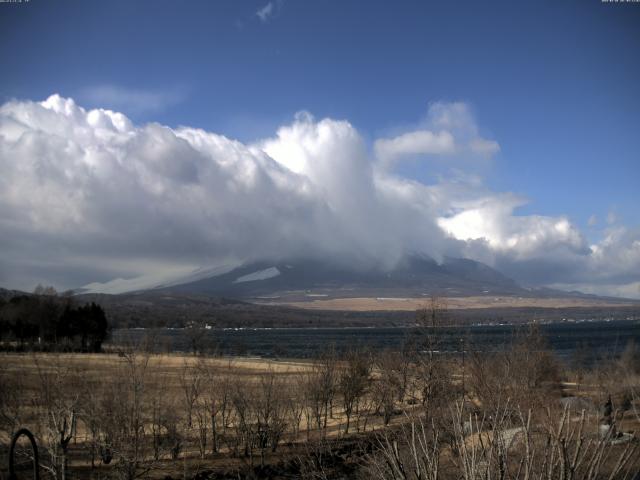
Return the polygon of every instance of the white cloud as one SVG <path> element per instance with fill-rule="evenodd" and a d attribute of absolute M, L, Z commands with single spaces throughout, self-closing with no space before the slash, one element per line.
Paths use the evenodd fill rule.
<path fill-rule="evenodd" d="M 477 156 L 489 158 L 500 151 L 499 144 L 495 141 L 482 138 L 467 105 L 463 103 L 443 103 L 439 102 L 432 104 L 429 108 L 426 118 L 418 127 L 392 137 L 377 140 L 374 145 L 375 155 L 384 166 L 388 166 L 393 162 L 407 157 L 426 156 Z"/>
<path fill-rule="evenodd" d="M 154 123 L 136 127 L 124 115 L 108 110 L 85 110 L 70 99 L 53 96 L 43 102 L 11 102 L 0 107 L 0 228 L 3 233 L 0 244 L 0 284 L 25 285 L 54 278 L 64 286 L 151 274 L 155 276 L 158 268 L 182 271 L 217 262 L 302 255 L 324 255 L 364 262 L 392 262 L 399 257 L 410 236 L 414 245 L 420 244 L 420 235 L 430 231 L 423 248 L 436 245 L 445 235 L 434 226 L 430 212 L 415 206 L 405 208 L 393 191 L 379 191 L 362 137 L 348 122 L 327 119 L 316 121 L 307 115 L 299 115 L 291 125 L 280 128 L 276 136 L 254 145 L 246 145 L 217 134 L 190 128 L 173 129 Z M 71 272 L 61 281 L 63 265 Z M 415 215 L 410 224 L 400 215 Z M 54 258 L 55 266 L 43 267 Z"/>
<path fill-rule="evenodd" d="M 480 138 L 476 138 L 471 140 L 470 145 L 470 149 L 475 153 L 485 156 L 490 157 L 494 155 L 500 151 L 500 147 L 498 143 L 494 141 Z"/>
<path fill-rule="evenodd" d="M 425 155 L 448 154 L 454 153 L 456 148 L 454 138 L 448 131 L 433 132 L 426 130 L 419 130 L 406 133 L 390 139 L 383 139 L 376 141 L 375 147 L 378 157 L 385 159 L 393 159 L 400 156 L 421 154 Z"/>
<path fill-rule="evenodd" d="M 460 212 L 450 216 L 438 218 L 438 223 L 447 233 L 460 240 L 485 240 L 493 251 L 510 252 L 517 259 L 527 259 L 548 254 L 550 250 L 557 248 L 567 249 L 579 253 L 586 253 L 587 246 L 581 234 L 566 217 L 552 217 L 535 215 L 523 216 L 514 215 L 515 209 L 526 204 L 524 200 L 511 194 L 503 194 L 466 202 Z"/>
<path fill-rule="evenodd" d="M 274 6 L 273 2 L 268 2 L 266 5 L 256 11 L 256 15 L 259 17 L 262 22 L 266 22 L 272 14 L 274 10 Z"/>
<path fill-rule="evenodd" d="M 609 228 L 603 240 L 597 244 L 591 246 L 590 265 L 590 280 L 605 283 L 612 280 L 616 280 L 620 283 L 628 283 L 634 281 L 639 281 L 640 263 L 640 228 L 632 229 L 625 227 Z"/>
<path fill-rule="evenodd" d="M 291 124 L 280 127 L 273 137 L 248 145 L 214 133 L 187 127 L 174 129 L 155 123 L 136 125 L 121 113 L 105 109 L 85 110 L 72 100 L 55 95 L 42 102 L 14 101 L 0 106 L 0 285 L 27 289 L 42 281 L 64 288 L 101 281 L 114 291 L 133 285 L 165 283 L 190 274 L 203 265 L 235 264 L 256 259 L 283 259 L 302 255 L 370 265 L 375 263 L 390 267 L 407 252 L 422 252 L 440 260 L 443 256 L 465 256 L 487 262 L 527 283 L 592 285 L 593 289 L 629 288 L 640 280 L 640 231 L 620 227 L 608 230 L 603 241 L 590 247 L 567 216 L 517 215 L 525 200 L 514 194 L 493 192 L 485 188 L 481 177 L 455 168 L 435 184 L 427 185 L 382 168 L 357 130 L 349 122 L 330 119 L 317 120 L 307 113 L 298 114 Z M 396 153 L 443 152 L 453 143 L 457 155 L 477 156 L 478 128 L 464 104 L 434 104 L 427 115 L 429 127 L 408 132 L 374 145 L 393 145 Z M 489 142 L 479 150 L 492 150 Z"/>
<path fill-rule="evenodd" d="M 270 1 L 262 7 L 256 11 L 256 15 L 260 20 L 261 22 L 266 23 L 272 19 L 282 7 L 283 0 L 273 0 L 275 1 Z"/>

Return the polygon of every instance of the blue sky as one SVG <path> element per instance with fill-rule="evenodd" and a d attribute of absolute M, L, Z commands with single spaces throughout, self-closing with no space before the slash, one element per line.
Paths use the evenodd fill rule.
<path fill-rule="evenodd" d="M 371 150 L 376 139 L 390 137 L 424 124 L 430 105 L 440 102 L 463 102 L 472 114 L 480 136 L 498 142 L 501 149 L 479 168 L 485 186 L 495 192 L 512 192 L 530 201 L 514 210 L 519 215 L 566 216 L 590 243 L 600 241 L 614 223 L 633 228 L 640 226 L 640 54 L 640 3 L 602 3 L 598 0 L 530 2 L 457 2 L 231 1 L 35 1 L 0 5 L 0 100 L 43 100 L 55 92 L 87 108 L 108 108 L 125 113 L 138 126 L 154 121 L 172 127 L 187 125 L 250 143 L 272 136 L 280 126 L 290 123 L 297 111 L 306 110 L 317 118 L 348 119 Z M 438 175 L 438 164 L 413 161 L 396 167 L 403 177 L 427 183 Z"/>

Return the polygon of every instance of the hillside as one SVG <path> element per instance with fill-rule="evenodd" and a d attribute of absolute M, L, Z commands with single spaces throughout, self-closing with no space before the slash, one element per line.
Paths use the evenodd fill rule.
<path fill-rule="evenodd" d="M 488 266 L 471 260 L 447 258 L 440 264 L 427 256 L 406 256 L 394 269 L 385 269 L 378 266 L 359 267 L 312 259 L 295 259 L 277 262 L 260 261 L 244 265 L 227 272 L 194 281 L 168 286 L 161 286 L 155 290 L 177 293 L 214 295 L 252 300 L 284 298 L 290 301 L 319 298 L 339 298 L 393 296 L 417 297 L 430 295 L 459 296 L 481 295 L 489 293 L 499 295 L 526 295 L 527 291 L 514 281 Z"/>

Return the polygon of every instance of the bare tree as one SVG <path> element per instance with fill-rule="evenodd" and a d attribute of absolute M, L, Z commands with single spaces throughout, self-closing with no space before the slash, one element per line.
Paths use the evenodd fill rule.
<path fill-rule="evenodd" d="M 305 400 L 305 385 L 297 376 L 294 380 L 289 382 L 286 386 L 287 393 L 285 400 L 289 419 L 290 417 L 291 427 L 291 438 L 295 441 L 299 436 L 302 419 L 306 409 Z"/>
<path fill-rule="evenodd" d="M 105 389 L 105 394 L 102 407 L 103 415 L 102 421 L 103 439 L 101 447 L 104 454 L 117 459 L 116 471 L 123 479 L 132 480 L 147 473 L 153 465 L 148 462 L 143 463 L 145 458 L 144 451 L 146 442 L 145 435 L 145 425 L 148 421 L 145 410 L 145 403 L 148 397 L 148 383 L 150 379 L 150 373 L 149 364 L 150 354 L 146 352 L 139 354 L 135 348 L 129 351 L 121 351 L 121 361 L 118 367 L 118 381 L 113 383 L 109 389 Z"/>
<path fill-rule="evenodd" d="M 208 442 L 208 436 L 211 420 L 211 406 L 208 398 L 204 396 L 199 396 L 196 401 L 195 409 L 194 410 L 196 422 L 198 446 L 200 457 L 205 458 Z"/>
<path fill-rule="evenodd" d="M 414 389 L 420 393 L 422 406 L 428 411 L 433 406 L 434 400 L 437 403 L 452 393 L 451 377 L 447 363 L 440 353 L 444 334 L 440 327 L 445 326 L 449 320 L 448 308 L 446 300 L 438 295 L 432 294 L 422 308 L 417 311 L 418 336 L 417 343 L 418 350 L 415 355 L 415 364 Z"/>
<path fill-rule="evenodd" d="M 337 376 L 336 378 L 337 363 L 334 351 L 330 350 L 320 355 L 314 362 L 311 369 L 305 376 L 305 380 L 307 403 L 309 409 L 318 429 L 326 433 L 328 420 L 332 413 L 331 411 L 336 390 Z"/>
<path fill-rule="evenodd" d="M 341 394 L 346 422 L 344 434 L 348 434 L 352 415 L 355 409 L 357 409 L 360 399 L 365 393 L 368 385 L 370 381 L 371 363 L 368 355 L 360 352 L 350 352 L 339 372 L 338 387 L 339 393 Z"/>
<path fill-rule="evenodd" d="M 80 400 L 80 376 L 78 371 L 62 366 L 57 360 L 49 364 L 43 364 L 42 360 L 34 355 L 34 362 L 38 371 L 39 382 L 36 401 L 36 406 L 40 409 L 42 430 L 41 437 L 46 447 L 46 451 L 49 461 L 44 467 L 58 479 L 63 480 L 67 479 L 68 465 L 68 456 L 69 442 L 75 437 L 77 416 Z"/>
<path fill-rule="evenodd" d="M 194 363 L 189 363 L 185 362 L 180 381 L 181 388 L 183 393 L 183 400 L 187 416 L 186 428 L 191 429 L 195 426 L 197 441 L 200 457 L 204 458 L 206 454 L 208 436 L 211 420 L 211 398 L 206 394 L 212 392 L 211 387 L 207 388 L 207 382 L 213 380 L 210 376 L 210 372 L 205 357 L 198 357 Z M 195 417 L 195 425 L 193 421 Z"/>
<path fill-rule="evenodd" d="M 243 447 L 243 455 L 249 458 L 250 465 L 253 466 L 253 446 L 255 443 L 255 429 L 254 412 L 252 408 L 251 396 L 253 395 L 248 385 L 240 379 L 236 379 L 232 386 L 231 399 L 235 418 L 233 423 L 235 430 L 235 441 L 234 450 L 237 455 L 239 452 L 239 447 Z"/>
<path fill-rule="evenodd" d="M 272 452 L 275 452 L 286 427 L 286 411 L 283 391 L 284 383 L 272 370 L 260 376 L 258 389 L 254 398 L 255 406 L 256 434 L 261 456 L 261 465 L 264 465 L 265 451 L 270 445 Z"/>
<path fill-rule="evenodd" d="M 403 384 L 399 358 L 401 354 L 397 352 L 386 350 L 377 355 L 375 364 L 378 377 L 373 386 L 374 395 L 377 400 L 376 411 L 382 414 L 384 425 L 388 425 L 394 413 L 397 399 L 403 397 L 402 391 Z"/>
<path fill-rule="evenodd" d="M 443 326 L 446 322 L 448 315 L 448 305 L 445 298 L 435 294 L 431 294 L 427 300 L 421 308 L 416 311 L 416 321 L 418 326 L 422 328 L 429 328 L 433 329 L 437 327 Z"/>
<path fill-rule="evenodd" d="M 525 411 L 547 404 L 550 398 L 559 397 L 559 384 L 560 370 L 557 362 L 537 328 L 533 327 L 515 337 L 510 348 L 498 353 L 472 352 L 468 362 L 471 388 L 484 405 L 489 406 L 510 401 L 511 405 Z"/>
<path fill-rule="evenodd" d="M 184 410 L 186 417 L 185 422 L 188 429 L 193 428 L 193 412 L 195 404 L 201 393 L 203 379 L 201 374 L 201 370 L 197 364 L 193 364 L 189 359 L 184 359 L 183 366 L 179 380 L 182 394 Z"/>
<path fill-rule="evenodd" d="M 413 422 L 408 426 L 404 426 L 399 435 L 393 436 L 386 432 L 380 435 L 378 454 L 369 457 L 368 469 L 374 479 L 393 480 L 397 479 L 436 480 L 440 478 L 440 454 L 437 433 L 433 430 L 429 431 L 423 422 Z"/>
<path fill-rule="evenodd" d="M 490 415 L 479 416 L 465 412 L 463 403 L 458 402 L 452 410 L 452 423 L 455 427 L 456 455 L 445 455 L 450 462 L 447 469 L 450 476 L 467 480 L 489 479 L 508 480 L 594 480 L 598 478 L 626 478 L 632 470 L 632 464 L 637 452 L 637 444 L 630 442 L 618 449 L 612 440 L 612 429 L 603 437 L 593 437 L 586 432 L 584 411 L 577 417 L 567 408 L 557 414 L 551 414 L 545 423 L 535 427 L 532 413 L 518 415 L 515 424 L 509 404 L 495 405 Z M 395 439 L 385 432 L 381 436 L 378 453 L 369 458 L 369 471 L 375 479 L 434 480 L 441 478 L 443 451 L 436 426 L 426 427 L 423 421 L 414 422 L 402 429 Z"/>
<path fill-rule="evenodd" d="M 414 390 L 419 393 L 422 406 L 427 413 L 440 406 L 455 395 L 451 377 L 451 368 L 443 357 L 438 355 L 417 356 L 414 371 Z"/>
<path fill-rule="evenodd" d="M 151 375 L 149 379 L 147 389 L 148 397 L 147 405 L 149 417 L 148 426 L 150 430 L 153 453 L 153 459 L 157 461 L 167 454 L 173 459 L 177 458 L 183 446 L 183 436 L 179 427 L 180 419 L 174 403 L 166 394 L 167 389 L 169 386 L 166 375 Z"/>
<path fill-rule="evenodd" d="M 85 378 L 80 387 L 81 391 L 81 401 L 78 416 L 89 436 L 88 440 L 89 444 L 91 459 L 91 468 L 94 469 L 97 455 L 99 450 L 101 434 L 102 400 L 105 393 L 101 382 L 97 382 L 89 378 Z"/>

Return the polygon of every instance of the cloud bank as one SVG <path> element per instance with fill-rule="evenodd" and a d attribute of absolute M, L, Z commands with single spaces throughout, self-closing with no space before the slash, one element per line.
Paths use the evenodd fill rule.
<path fill-rule="evenodd" d="M 518 216 L 516 210 L 526 201 L 514 193 L 488 191 L 472 163 L 478 159 L 489 159 L 501 149 L 495 140 L 483 138 L 466 104 L 432 104 L 422 125 L 367 144 L 350 122 L 331 119 L 316 120 L 308 113 L 299 113 L 291 124 L 280 127 L 273 137 L 248 145 L 212 132 L 187 127 L 173 128 L 154 123 L 134 125 L 124 114 L 104 109 L 85 110 L 72 99 L 54 95 L 42 102 L 12 101 L 0 106 L 0 282 L 1 286 L 29 289 L 41 281 L 63 288 L 123 278 L 136 285 L 137 279 L 157 278 L 166 281 L 199 269 L 260 259 L 280 259 L 302 256 L 333 259 L 354 265 L 391 267 L 406 253 L 421 252 L 440 260 L 445 256 L 469 257 L 491 264 L 525 284 L 575 286 L 597 293 L 619 293 L 640 298 L 640 230 L 608 226 L 603 241 L 591 246 L 568 217 Z M 433 161 L 448 162 L 446 172 L 435 184 L 424 184 L 396 173 L 394 166 L 408 159 L 423 161 L 427 170 Z"/>

